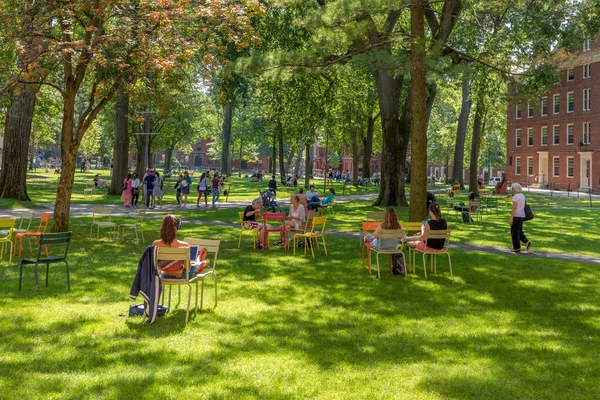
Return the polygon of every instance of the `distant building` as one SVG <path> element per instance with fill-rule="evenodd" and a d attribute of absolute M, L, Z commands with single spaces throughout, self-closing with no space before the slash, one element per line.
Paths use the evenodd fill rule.
<path fill-rule="evenodd" d="M 600 46 L 599 35 L 595 40 L 585 39 L 579 49 L 571 54 L 560 66 L 561 82 L 550 89 L 549 93 L 541 94 L 539 100 L 523 101 L 509 104 L 507 112 L 507 180 L 523 184 L 574 190 L 591 188 L 600 191 L 600 102 Z M 596 97 L 592 98 L 594 92 Z"/>

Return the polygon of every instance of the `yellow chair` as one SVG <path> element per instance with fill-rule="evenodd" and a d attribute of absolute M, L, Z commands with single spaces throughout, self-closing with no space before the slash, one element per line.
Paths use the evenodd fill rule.
<path fill-rule="evenodd" d="M 8 243 L 10 244 L 9 262 L 13 263 L 12 262 L 13 250 L 13 243 L 12 239 L 14 228 L 16 221 L 15 217 L 8 219 L 0 219 L 0 230 L 5 230 L 6 232 L 5 236 L 0 236 L 0 243 L 2 243 L 2 252 L 0 256 L 0 260 L 3 259 L 4 254 L 5 250 L 5 244 Z"/>
<path fill-rule="evenodd" d="M 196 293 L 197 291 L 197 282 L 199 279 L 202 283 L 201 290 L 201 301 L 200 308 L 202 311 L 203 305 L 204 283 L 205 277 L 212 275 L 215 280 L 215 308 L 217 305 L 217 282 L 219 277 L 216 273 L 216 266 L 220 244 L 220 240 L 199 239 L 191 238 L 184 238 L 184 241 L 191 245 L 197 245 L 200 253 L 204 248 L 209 254 L 213 254 L 213 258 L 208 266 L 195 276 L 196 284 Z M 196 298 L 196 308 L 197 306 L 197 296 Z"/>
<path fill-rule="evenodd" d="M 314 247 L 312 243 L 315 238 L 315 244 L 318 245 L 318 243 L 316 239 L 321 238 L 323 243 L 325 255 L 327 255 L 327 251 L 324 236 L 324 231 L 326 226 L 327 218 L 326 216 L 317 216 L 312 219 L 312 226 L 310 232 L 299 234 L 294 234 L 294 256 L 296 253 L 297 239 L 302 239 L 304 242 L 304 252 L 306 255 L 306 248 L 310 245 L 313 259 L 314 257 Z"/>
<path fill-rule="evenodd" d="M 402 222 L 401 224 L 405 231 L 406 236 L 412 236 L 416 234 L 420 234 L 423 225 L 422 222 Z M 408 265 L 410 265 L 411 259 L 413 256 L 414 258 L 414 253 L 413 248 L 409 247 L 408 248 Z"/>
<path fill-rule="evenodd" d="M 450 255 L 448 249 L 449 247 L 451 230 L 429 230 L 423 238 L 423 240 L 426 244 L 428 239 L 444 239 L 444 244 L 442 248 L 438 250 L 430 249 L 425 245 L 425 250 L 421 250 L 417 248 L 413 249 L 413 251 L 423 254 L 423 259 L 424 275 L 427 279 L 426 262 L 426 256 L 431 254 L 431 268 L 432 272 L 437 273 L 437 255 L 444 254 L 448 256 L 450 276 L 453 276 L 452 269 L 451 260 Z M 413 272 L 415 272 L 415 257 L 413 257 L 413 261 L 412 266 Z"/>
<path fill-rule="evenodd" d="M 116 223 L 112 222 L 112 208 L 104 206 L 102 207 L 92 207 L 93 219 L 92 224 L 90 228 L 90 234 L 89 236 L 91 240 L 93 227 L 96 226 L 97 228 L 97 240 L 99 237 L 99 232 L 100 228 L 111 228 L 110 236 L 116 237 Z M 102 220 L 101 218 L 108 216 L 108 221 Z"/>
<path fill-rule="evenodd" d="M 121 240 L 124 240 L 126 228 L 133 228 L 136 236 L 136 241 L 139 242 L 139 236 L 141 236 L 142 242 L 144 242 L 144 237 L 142 225 L 145 216 L 146 210 L 138 210 L 137 214 L 137 218 L 134 223 L 130 223 L 120 224 L 118 227 L 118 233 Z M 136 215 L 136 213 L 131 213 L 132 215 Z M 138 228 L 140 235 L 138 236 Z"/>
<path fill-rule="evenodd" d="M 253 246 L 255 250 L 256 248 L 256 242 L 258 238 L 258 232 L 256 229 L 250 228 L 245 228 L 244 225 L 243 216 L 244 218 L 244 212 L 239 212 L 240 228 L 241 228 L 238 243 L 238 250 L 241 246 L 242 233 L 247 232 L 252 232 L 253 236 Z"/>
<path fill-rule="evenodd" d="M 378 279 L 380 279 L 380 271 L 379 254 L 388 254 L 388 260 L 390 256 L 394 254 L 398 254 L 403 252 L 405 229 L 381 229 L 378 234 L 377 240 L 379 245 L 384 239 L 394 239 L 398 240 L 400 248 L 386 250 L 384 249 L 376 248 L 372 246 L 368 245 L 369 252 L 375 252 L 376 256 L 378 275 Z M 407 276 L 407 267 L 404 272 L 405 276 Z M 371 257 L 369 256 L 369 262 Z M 370 273 L 370 267 L 369 270 Z"/>
<path fill-rule="evenodd" d="M 169 295 L 168 306 L 170 311 L 171 293 L 171 287 L 185 285 L 189 288 L 186 312 L 186 324 L 188 323 L 192 289 L 193 291 L 192 284 L 196 282 L 196 276 L 189 278 L 189 271 L 191 267 L 190 260 L 190 251 L 189 247 L 179 248 L 155 247 L 155 258 L 154 256 L 155 266 L 159 275 L 162 275 L 160 264 L 161 261 L 182 261 L 184 268 L 184 278 L 174 278 L 162 277 L 161 279 L 163 287 L 165 286 L 169 286 Z M 196 286 L 196 307 L 195 311 L 197 315 L 197 301 L 198 295 Z M 163 290 L 163 304 L 165 293 Z"/>

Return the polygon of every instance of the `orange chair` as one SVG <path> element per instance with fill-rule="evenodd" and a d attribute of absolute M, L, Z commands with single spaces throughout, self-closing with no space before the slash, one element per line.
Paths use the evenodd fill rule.
<path fill-rule="evenodd" d="M 368 264 L 367 262 L 369 274 L 371 270 L 371 262 L 370 243 L 364 241 L 364 237 L 369 235 L 369 232 L 373 232 L 381 225 L 381 221 L 376 222 L 373 221 L 369 222 L 362 222 L 362 234 L 360 239 L 362 246 L 361 253 L 362 261 L 362 265 L 364 269 L 365 255 L 365 249 L 368 257 Z"/>
<path fill-rule="evenodd" d="M 265 247 L 269 247 L 269 233 L 273 232 L 284 233 L 284 240 L 283 244 L 284 250 L 287 250 L 288 242 L 287 231 L 284 229 L 283 224 L 286 219 L 285 213 L 263 213 L 263 219 L 264 223 L 262 233 L 264 235 L 263 246 L 263 252 Z M 272 221 L 280 221 L 280 225 L 272 226 L 267 224 Z"/>
<path fill-rule="evenodd" d="M 51 214 L 47 213 L 42 213 L 40 221 L 37 232 L 18 232 L 15 237 L 14 255 L 16 255 L 17 243 L 18 241 L 19 253 L 20 258 L 22 253 L 22 248 L 23 238 L 26 237 L 28 238 L 30 249 L 30 253 L 32 250 L 30 238 L 33 237 L 38 237 L 38 242 L 41 234 L 46 233 L 47 228 L 49 224 L 51 218 Z"/>

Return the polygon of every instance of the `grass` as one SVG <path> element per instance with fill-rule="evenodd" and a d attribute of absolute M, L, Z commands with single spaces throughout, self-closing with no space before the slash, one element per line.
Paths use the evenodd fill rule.
<path fill-rule="evenodd" d="M 345 399 L 349 398 L 464 399 L 591 399 L 600 395 L 599 334 L 600 329 L 599 272 L 594 264 L 452 250 L 454 278 L 449 277 L 447 262 L 440 258 L 437 274 L 429 274 L 427 281 L 417 263 L 417 275 L 396 278 L 385 271 L 381 280 L 361 269 L 358 239 L 327 236 L 328 257 L 319 248 L 316 258 L 284 252 L 280 247 L 254 252 L 248 236 L 237 250 L 237 228 L 194 223 L 203 220 L 237 221 L 237 209 L 199 210 L 183 213 L 185 222 L 180 236 L 222 239 L 219 260 L 219 305 L 214 309 L 213 281 L 206 286 L 205 310 L 185 324 L 185 310 L 177 308 L 151 326 L 141 324 L 139 318 L 127 318 L 128 296 L 142 248 L 156 237 L 160 227 L 160 213 L 144 222 L 147 242 L 142 245 L 87 239 L 91 217 L 73 217 L 70 224 L 75 236 L 70 250 L 71 292 L 67 292 L 63 266 L 51 266 L 49 289 L 42 286 L 36 296 L 31 267 L 25 271 L 23 291 L 18 292 L 18 265 L 1 262 L 0 267 L 0 383 L 3 398 L 278 398 Z M 598 255 L 594 240 L 598 235 L 593 212 L 574 201 L 549 206 L 543 197 L 526 194 L 537 217 L 525 226 L 537 249 Z M 507 214 L 484 216 L 484 224 L 450 223 L 456 242 L 509 246 Z M 357 232 L 366 210 L 374 209 L 365 201 L 340 202 L 327 227 L 332 230 Z M 408 210 L 399 209 L 401 220 Z"/>

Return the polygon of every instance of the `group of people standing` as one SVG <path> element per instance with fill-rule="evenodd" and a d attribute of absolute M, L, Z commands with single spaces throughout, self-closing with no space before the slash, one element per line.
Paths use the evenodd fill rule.
<path fill-rule="evenodd" d="M 138 174 L 134 173 L 129 173 L 123 183 L 123 191 L 121 197 L 126 207 L 137 208 L 139 199 L 140 191 L 142 192 L 142 203 L 148 208 L 152 209 L 156 207 L 162 208 L 162 203 L 164 183 L 160 176 L 160 172 L 149 169 L 140 180 Z M 203 172 L 196 186 L 198 195 L 196 207 L 200 207 L 200 203 L 202 196 L 204 196 L 205 206 L 208 207 L 208 192 L 210 187 L 212 197 L 212 207 L 214 207 L 220 196 L 221 190 L 224 184 L 224 174 L 221 178 L 216 171 L 211 179 L 209 173 Z M 176 199 L 178 207 L 187 207 L 190 191 L 193 184 L 192 179 L 188 171 L 184 171 L 183 175 L 179 174 L 173 187 L 176 194 Z"/>

